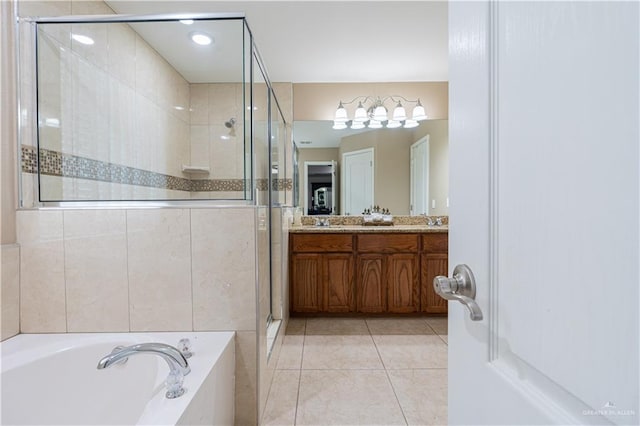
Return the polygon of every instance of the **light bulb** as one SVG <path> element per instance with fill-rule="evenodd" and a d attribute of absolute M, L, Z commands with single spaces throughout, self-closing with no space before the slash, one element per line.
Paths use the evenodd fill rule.
<path fill-rule="evenodd" d="M 400 101 L 398 101 L 398 103 L 393 112 L 393 116 L 392 120 L 397 121 L 403 121 L 407 119 L 405 108 L 402 105 Z"/>
<path fill-rule="evenodd" d="M 357 130 L 365 128 L 365 125 L 363 121 L 355 121 L 355 118 L 350 127 L 352 129 Z"/>
<path fill-rule="evenodd" d="M 419 99 L 417 104 L 414 108 L 412 112 L 412 119 L 416 121 L 420 121 L 424 120 L 428 118 L 425 112 L 424 108 L 420 102 L 420 100 Z"/>
<path fill-rule="evenodd" d="M 348 121 L 348 117 L 346 109 L 343 105 L 341 101 L 335 113 L 334 123 L 335 122 L 336 123 L 343 122 L 341 123 L 345 123 Z"/>
<path fill-rule="evenodd" d="M 338 130 L 342 130 L 347 128 L 346 122 L 342 122 L 334 121 L 334 125 L 332 127 L 333 129 Z"/>
<path fill-rule="evenodd" d="M 381 104 L 379 104 L 379 105 L 375 107 L 372 119 L 380 122 L 388 120 L 387 115 L 387 109 Z"/>
<path fill-rule="evenodd" d="M 368 120 L 367 112 L 363 105 L 362 106 L 362 102 L 359 102 L 358 106 L 355 112 L 353 121 L 356 122 L 364 122 Z"/>
<path fill-rule="evenodd" d="M 389 120 L 386 127 L 389 128 L 396 128 L 401 127 L 402 123 L 400 121 L 394 120 Z"/>

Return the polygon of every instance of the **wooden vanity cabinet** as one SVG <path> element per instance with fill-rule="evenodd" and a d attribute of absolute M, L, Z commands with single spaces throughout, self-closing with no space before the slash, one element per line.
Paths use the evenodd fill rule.
<path fill-rule="evenodd" d="M 422 234 L 421 270 L 421 311 L 426 313 L 441 314 L 446 314 L 448 310 L 447 301 L 436 294 L 433 288 L 433 280 L 436 276 L 441 275 L 448 276 L 448 234 L 439 234 Z"/>
<path fill-rule="evenodd" d="M 418 272 L 419 258 L 418 252 L 419 242 L 417 234 L 358 234 L 357 239 L 357 249 L 356 262 L 357 266 L 356 305 L 357 312 L 370 313 L 407 313 L 418 312 L 420 305 L 419 293 L 420 289 Z"/>
<path fill-rule="evenodd" d="M 448 234 L 444 233 L 292 233 L 290 237 L 290 307 L 292 313 L 341 313 L 404 314 L 419 313 L 442 314 L 447 312 L 447 302 L 435 294 L 432 285 L 433 278 L 437 275 L 447 275 Z"/>
<path fill-rule="evenodd" d="M 353 236 L 349 234 L 293 234 L 290 240 L 291 248 L 291 286 L 290 291 L 292 312 L 308 313 L 331 312 L 329 313 L 355 312 L 354 281 L 354 275 Z"/>

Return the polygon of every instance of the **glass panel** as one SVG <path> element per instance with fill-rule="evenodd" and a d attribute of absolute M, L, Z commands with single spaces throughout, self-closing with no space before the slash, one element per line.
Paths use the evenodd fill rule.
<path fill-rule="evenodd" d="M 109 22 L 93 22 L 69 24 L 43 23 L 37 25 L 38 140 L 40 201 L 190 200 L 195 199 L 247 199 L 250 193 L 246 181 L 251 176 L 247 155 L 250 135 L 246 135 L 245 78 L 246 45 L 244 20 L 240 19 L 222 20 L 196 20 L 188 25 L 179 21 Z"/>
<path fill-rule="evenodd" d="M 265 329 L 260 332 L 260 340 L 266 338 L 269 325 L 272 319 L 271 308 L 271 224 L 271 217 L 269 184 L 271 171 L 269 146 L 270 132 L 269 127 L 270 121 L 270 88 L 254 45 L 253 72 L 253 84 L 252 88 L 253 100 L 252 108 L 253 118 L 253 150 L 255 158 L 255 189 L 258 220 L 258 232 L 257 236 L 258 252 L 258 297 L 259 303 L 258 316 L 260 323 L 264 324 Z M 268 342 L 264 342 L 266 348 L 270 347 Z M 263 347 L 261 342 L 258 347 Z"/>
<path fill-rule="evenodd" d="M 244 102 L 244 159 L 245 181 L 245 200 L 253 199 L 253 191 L 254 185 L 253 178 L 253 146 L 252 142 L 253 132 L 251 124 L 252 120 L 253 107 L 252 102 L 252 88 L 253 80 L 252 76 L 253 70 L 253 49 L 252 51 L 253 42 L 251 33 L 245 20 L 243 30 L 243 47 L 244 51 L 243 58 L 244 70 L 243 74 L 244 80 L 243 90 Z"/>

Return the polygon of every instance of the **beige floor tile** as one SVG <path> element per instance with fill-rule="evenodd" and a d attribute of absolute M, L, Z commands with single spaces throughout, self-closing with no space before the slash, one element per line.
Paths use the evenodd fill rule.
<path fill-rule="evenodd" d="M 290 318 L 288 322 L 286 331 L 285 335 L 304 335 L 306 326 L 306 319 Z"/>
<path fill-rule="evenodd" d="M 331 335 L 335 336 L 342 335 L 368 335 L 370 334 L 364 319 L 350 318 L 312 318 L 307 319 L 306 330 L 306 335 Z"/>
<path fill-rule="evenodd" d="M 374 318 L 365 320 L 372 335 L 426 335 L 435 334 L 424 318 Z"/>
<path fill-rule="evenodd" d="M 294 425 L 297 402 L 300 374 L 300 370 L 284 370 L 280 371 L 276 371 L 272 382 L 261 425 L 266 426 L 275 426 Z"/>
<path fill-rule="evenodd" d="M 447 425 L 447 369 L 430 369 L 428 370 L 388 370 L 390 379 L 405 416 L 409 425 Z"/>
<path fill-rule="evenodd" d="M 304 340 L 305 336 L 301 335 L 284 335 L 283 342 L 281 347 L 276 369 L 294 369 L 299 370 L 301 366 Z"/>
<path fill-rule="evenodd" d="M 376 335 L 373 338 L 386 369 L 404 369 L 427 368 L 447 368 L 447 345 L 443 342 L 439 336 L 431 335 L 388 335 L 384 336 Z"/>
<path fill-rule="evenodd" d="M 425 319 L 430 327 L 434 330 L 436 334 L 441 335 L 448 335 L 448 319 L 445 317 L 430 317 Z"/>
<path fill-rule="evenodd" d="M 359 336 L 355 335 L 349 336 L 337 336 L 307 335 L 305 337 L 302 366 L 303 369 L 382 369 L 384 368 L 377 351 L 371 336 Z"/>
<path fill-rule="evenodd" d="M 296 425 L 312 425 L 316 426 L 341 425 L 365 425 L 369 426 L 378 425 L 405 425 L 405 421 L 385 371 L 381 370 L 366 371 L 362 370 L 345 370 L 333 371 L 321 370 L 307 371 L 303 370 L 301 374 L 299 398 L 296 419 Z"/>

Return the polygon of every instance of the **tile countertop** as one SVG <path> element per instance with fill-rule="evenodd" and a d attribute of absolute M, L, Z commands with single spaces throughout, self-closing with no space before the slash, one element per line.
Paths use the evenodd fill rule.
<path fill-rule="evenodd" d="M 448 225 L 437 226 L 419 225 L 403 225 L 381 226 L 347 225 L 315 226 L 313 225 L 303 225 L 301 226 L 292 226 L 288 229 L 290 233 L 448 233 Z"/>

